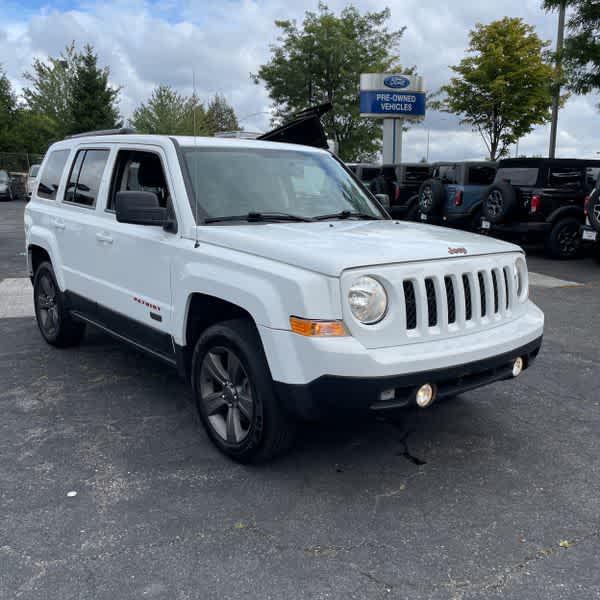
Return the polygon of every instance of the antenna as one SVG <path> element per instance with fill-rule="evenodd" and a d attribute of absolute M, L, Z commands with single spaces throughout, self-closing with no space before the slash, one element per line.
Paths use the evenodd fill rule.
<path fill-rule="evenodd" d="M 196 186 L 194 186 L 195 210 L 195 241 L 194 248 L 199 248 L 198 231 L 198 192 L 197 188 L 198 176 L 198 167 L 197 162 L 198 158 L 196 150 L 195 153 L 194 151 L 195 157 L 194 165 Z M 196 108 L 197 97 L 196 94 L 195 71 L 192 71 L 193 87 L 193 101 L 192 108 L 193 124 L 194 144 L 194 148 L 197 149 L 197 137 Z"/>

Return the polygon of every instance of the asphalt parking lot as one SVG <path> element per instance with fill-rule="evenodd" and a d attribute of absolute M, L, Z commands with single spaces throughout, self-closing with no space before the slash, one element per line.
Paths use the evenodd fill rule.
<path fill-rule="evenodd" d="M 0 599 L 54 599 L 313 599 L 362 598 L 459 599 L 600 598 L 600 321 L 600 264 L 589 258 L 563 264 L 535 255 L 528 260 L 534 284 L 530 293 L 547 315 L 545 343 L 535 366 L 512 383 L 499 383 L 420 412 L 408 412 L 389 420 L 305 426 L 293 453 L 267 466 L 245 467 L 230 462 L 215 450 L 193 415 L 190 390 L 170 369 L 91 330 L 80 349 L 56 350 L 44 344 L 30 315 L 0 317 Z M 0 203 L 0 313 L 10 305 L 8 291 L 26 283 L 23 250 L 22 202 Z"/>

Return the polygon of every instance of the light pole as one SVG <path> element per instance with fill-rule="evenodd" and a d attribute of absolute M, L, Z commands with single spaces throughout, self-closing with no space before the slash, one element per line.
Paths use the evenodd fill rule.
<path fill-rule="evenodd" d="M 564 36 L 565 20 L 566 4 L 566 0 L 561 0 L 559 10 L 558 27 L 556 49 L 555 73 L 556 81 L 554 87 L 554 94 L 552 104 L 551 129 L 550 134 L 549 158 L 555 158 L 557 127 L 558 115 L 560 99 L 560 83 L 562 76 L 562 55 Z"/>

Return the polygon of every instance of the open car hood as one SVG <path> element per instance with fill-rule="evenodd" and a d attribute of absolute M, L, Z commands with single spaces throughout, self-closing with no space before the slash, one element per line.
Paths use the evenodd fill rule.
<path fill-rule="evenodd" d="M 256 138 L 265 141 L 282 142 L 316 147 L 321 148 L 328 149 L 327 138 L 324 128 L 321 122 L 321 116 L 331 110 L 333 104 L 329 103 L 326 103 L 300 111 L 294 114 L 291 119 L 282 125 Z"/>

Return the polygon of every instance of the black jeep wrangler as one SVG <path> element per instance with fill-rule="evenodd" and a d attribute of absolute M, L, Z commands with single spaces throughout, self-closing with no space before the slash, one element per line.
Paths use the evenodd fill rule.
<path fill-rule="evenodd" d="M 390 199 L 391 207 L 390 212 L 394 218 L 409 218 L 409 220 L 416 220 L 417 212 L 418 191 L 422 183 L 430 177 L 432 172 L 432 165 L 425 163 L 405 163 L 401 164 L 384 164 L 379 175 L 371 182 L 370 187 L 371 191 L 377 194 L 386 194 Z"/>
<path fill-rule="evenodd" d="M 517 158 L 501 160 L 494 183 L 485 191 L 482 208 L 481 230 L 505 237 L 516 238 L 523 242 L 544 242 L 547 254 L 555 258 L 568 259 L 577 256 L 580 246 L 580 229 L 585 220 L 584 202 L 593 187 L 592 178 L 594 170 L 600 167 L 600 160 L 569 159 Z"/>

